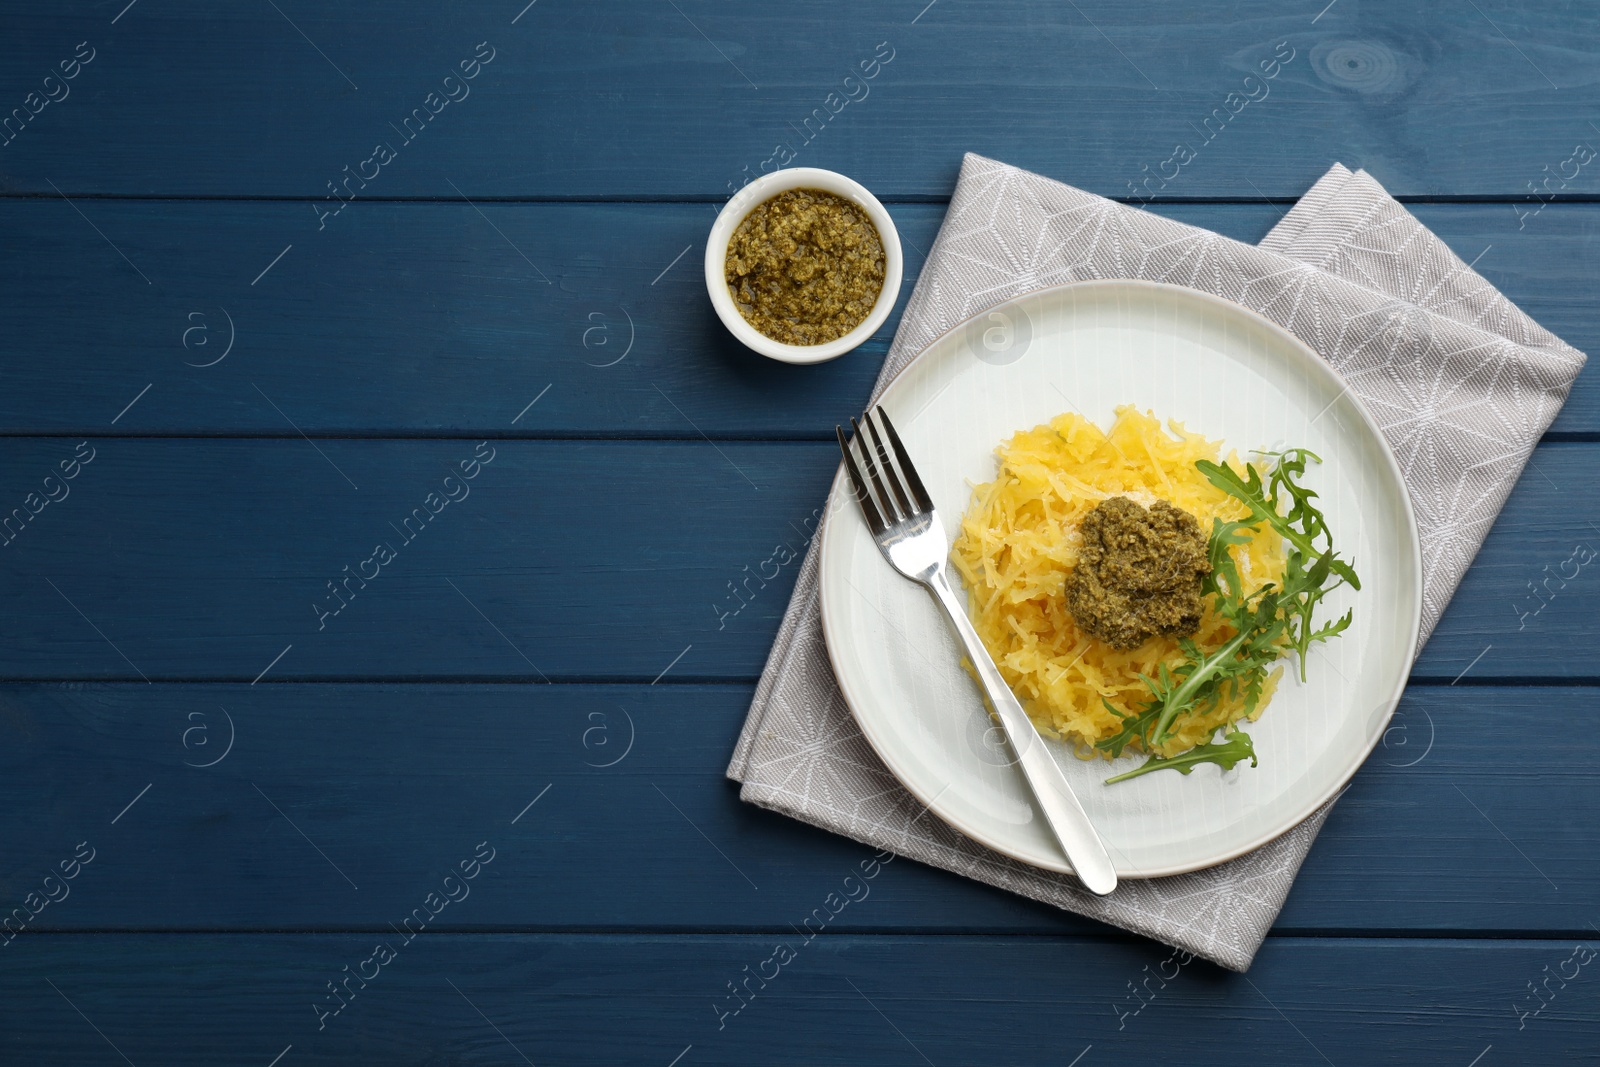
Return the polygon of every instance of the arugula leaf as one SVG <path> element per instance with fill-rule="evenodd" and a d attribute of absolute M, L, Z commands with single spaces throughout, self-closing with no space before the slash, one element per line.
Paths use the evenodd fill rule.
<path fill-rule="evenodd" d="M 1190 753 L 1161 758 L 1158 748 L 1169 740 L 1180 717 L 1205 715 L 1226 698 L 1242 695 L 1246 714 L 1256 711 L 1270 666 L 1291 649 L 1298 657 L 1302 681 L 1311 645 L 1341 634 L 1351 624 L 1351 611 L 1334 622 L 1317 626 L 1316 607 L 1341 584 L 1361 589 L 1355 569 L 1334 551 L 1331 534 L 1316 503 L 1317 494 L 1299 482 L 1308 460 L 1321 460 L 1305 448 L 1265 454 L 1277 459 L 1265 478 L 1254 464 L 1243 472 L 1202 459 L 1195 466 L 1211 483 L 1245 505 L 1250 517 L 1239 521 L 1214 520 L 1207 550 L 1213 567 L 1202 588 L 1215 610 L 1235 631 L 1234 636 L 1214 649 L 1202 650 L 1191 640 L 1181 641 L 1179 659 L 1160 666 L 1155 678 L 1140 676 L 1151 697 L 1138 711 L 1124 713 L 1106 704 L 1121 720 L 1120 730 L 1096 746 L 1116 758 L 1134 741 L 1153 756 L 1148 769 L 1172 766 Z M 1264 525 L 1279 533 L 1288 544 L 1283 579 L 1246 592 L 1230 551 Z M 1218 745 L 1201 745 L 1190 752 L 1219 752 L 1232 740 Z"/>
<path fill-rule="evenodd" d="M 1248 757 L 1252 767 L 1258 765 L 1250 736 L 1242 731 L 1236 730 L 1225 735 L 1224 741 L 1199 745 L 1181 754 L 1168 758 L 1153 756 L 1138 768 L 1104 780 L 1108 785 L 1160 770 L 1173 769 L 1185 775 L 1202 763 L 1214 763 L 1226 771 Z"/>
<path fill-rule="evenodd" d="M 1244 503 L 1252 512 L 1252 524 L 1267 523 L 1292 546 L 1286 560 L 1285 589 L 1296 588 L 1295 596 L 1289 598 L 1287 636 L 1298 657 L 1302 682 L 1306 677 L 1308 652 L 1312 644 L 1338 634 L 1349 625 L 1349 616 L 1327 627 L 1315 628 L 1313 617 L 1317 604 L 1344 583 L 1359 591 L 1361 582 L 1353 567 L 1333 550 L 1332 537 L 1322 514 L 1314 504 L 1318 494 L 1299 483 L 1309 459 L 1320 463 L 1320 456 L 1300 448 L 1265 454 L 1277 459 L 1264 484 L 1254 465 L 1243 478 L 1229 467 L 1202 460 L 1195 464 L 1211 483 Z M 1278 500 L 1287 497 L 1287 508 L 1280 514 Z M 1328 585 L 1330 575 L 1339 579 Z"/>
<path fill-rule="evenodd" d="M 1252 512 L 1251 525 L 1269 524 L 1305 556 L 1317 556 L 1331 550 L 1331 537 L 1321 513 L 1312 502 L 1319 495 L 1294 481 L 1303 474 L 1307 459 L 1321 463 L 1320 457 L 1308 450 L 1296 448 L 1279 453 L 1260 453 L 1278 458 L 1264 485 L 1259 470 L 1253 465 L 1247 465 L 1247 475 L 1241 476 L 1230 467 L 1205 460 L 1196 461 L 1196 466 L 1215 486 L 1244 503 Z M 1334 572 L 1359 591 L 1359 581 L 1349 564 L 1339 561 Z M 1281 492 L 1290 497 L 1287 513 L 1280 514 L 1276 503 Z M 1320 537 L 1327 542 L 1326 549 L 1319 549 L 1314 542 Z"/>

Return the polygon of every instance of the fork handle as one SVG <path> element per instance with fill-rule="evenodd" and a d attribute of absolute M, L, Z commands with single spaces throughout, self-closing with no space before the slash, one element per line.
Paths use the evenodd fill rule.
<path fill-rule="evenodd" d="M 923 581 L 944 610 L 960 638 L 1002 726 L 1035 797 L 1078 878 L 1089 891 L 1101 896 L 1111 893 L 1117 886 L 1117 876 L 1107 851 L 1062 772 L 990 656 L 941 568 Z"/>

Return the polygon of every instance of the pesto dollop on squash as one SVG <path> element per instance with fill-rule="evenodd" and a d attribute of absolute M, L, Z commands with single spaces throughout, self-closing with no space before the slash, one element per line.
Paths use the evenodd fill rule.
<path fill-rule="evenodd" d="M 1080 628 L 1118 649 L 1133 649 L 1154 635 L 1189 636 L 1199 628 L 1203 609 L 1202 582 L 1211 569 L 1207 540 L 1194 516 L 1160 499 L 1149 510 L 1122 495 L 1103 500 L 1085 516 L 1080 525 L 1083 541 L 1076 566 L 1064 585 L 1068 606 Z"/>

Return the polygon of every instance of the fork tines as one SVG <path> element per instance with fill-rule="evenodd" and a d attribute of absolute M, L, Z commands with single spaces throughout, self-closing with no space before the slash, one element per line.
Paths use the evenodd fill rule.
<path fill-rule="evenodd" d="M 836 426 L 836 435 L 857 496 L 873 535 L 881 534 L 890 526 L 933 511 L 933 504 L 886 412 L 880 406 L 864 415 L 865 433 L 855 418 L 851 419 L 854 443 L 867 473 L 865 479 L 840 426 Z M 898 471 L 884 444 L 885 435 L 898 463 Z M 881 421 L 884 433 L 880 436 L 876 423 Z"/>

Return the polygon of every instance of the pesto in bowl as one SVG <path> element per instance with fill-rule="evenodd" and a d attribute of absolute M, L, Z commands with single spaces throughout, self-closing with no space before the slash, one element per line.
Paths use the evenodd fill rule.
<path fill-rule="evenodd" d="M 807 346 L 828 343 L 848 334 L 869 316 L 877 302 L 887 276 L 884 243 L 868 214 L 852 201 L 817 188 L 788 189 L 756 205 L 731 233 L 726 252 L 724 276 L 734 303 L 743 319 L 763 335 L 786 345 Z"/>

